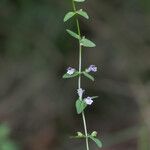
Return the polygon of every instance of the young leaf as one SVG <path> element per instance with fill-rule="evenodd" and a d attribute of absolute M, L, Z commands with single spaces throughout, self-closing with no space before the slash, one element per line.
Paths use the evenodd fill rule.
<path fill-rule="evenodd" d="M 94 81 L 94 77 L 87 73 L 88 72 L 83 72 L 84 76 L 85 76 L 91 80 Z"/>
<path fill-rule="evenodd" d="M 89 17 L 87 13 L 81 9 L 76 12 L 76 13 L 83 17 L 87 19 L 89 19 Z"/>
<path fill-rule="evenodd" d="M 69 12 L 65 15 L 64 20 L 64 22 L 68 21 L 69 19 L 73 17 L 76 13 L 74 12 Z"/>
<path fill-rule="evenodd" d="M 89 138 L 94 141 L 99 148 L 102 148 L 102 142 L 98 139 L 90 135 L 89 134 Z"/>
<path fill-rule="evenodd" d="M 63 77 L 64 79 L 71 78 L 75 77 L 79 75 L 79 72 L 77 70 L 76 72 L 71 75 L 70 75 L 67 73 L 63 75 Z"/>
<path fill-rule="evenodd" d="M 77 39 L 80 39 L 80 36 L 76 33 L 68 29 L 66 30 L 68 33 L 69 34 L 73 37 Z"/>
<path fill-rule="evenodd" d="M 74 0 L 74 2 L 84 2 L 86 0 Z"/>
<path fill-rule="evenodd" d="M 82 100 L 78 99 L 76 102 L 76 109 L 78 114 L 82 113 L 83 111 L 87 106 L 87 104 Z"/>
<path fill-rule="evenodd" d="M 85 38 L 82 38 L 80 42 L 82 46 L 83 45 L 85 47 L 95 47 L 96 45 L 91 41 Z"/>

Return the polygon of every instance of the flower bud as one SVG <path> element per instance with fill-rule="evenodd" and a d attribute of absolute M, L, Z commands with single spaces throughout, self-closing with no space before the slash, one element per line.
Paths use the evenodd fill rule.
<path fill-rule="evenodd" d="M 84 136 L 81 132 L 77 132 L 77 136 L 79 137 L 83 137 Z"/>
<path fill-rule="evenodd" d="M 96 137 L 97 136 L 97 132 L 95 131 L 94 130 L 91 134 L 91 136 Z"/>

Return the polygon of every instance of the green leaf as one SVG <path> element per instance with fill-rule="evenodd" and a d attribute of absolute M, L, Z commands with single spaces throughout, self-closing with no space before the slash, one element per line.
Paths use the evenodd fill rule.
<path fill-rule="evenodd" d="M 77 11 L 76 12 L 76 13 L 83 17 L 87 19 L 89 19 L 89 17 L 87 13 L 81 9 Z"/>
<path fill-rule="evenodd" d="M 74 0 L 74 2 L 84 2 L 86 0 Z"/>
<path fill-rule="evenodd" d="M 96 46 L 95 43 L 94 43 L 91 41 L 85 38 L 82 38 L 80 42 L 81 45 L 85 47 L 95 47 Z"/>
<path fill-rule="evenodd" d="M 80 36 L 76 33 L 68 29 L 66 30 L 68 33 L 69 34 L 73 37 L 77 39 L 80 39 Z"/>
<path fill-rule="evenodd" d="M 64 20 L 64 22 L 68 21 L 69 19 L 73 17 L 76 13 L 74 12 L 69 12 L 65 15 Z"/>
<path fill-rule="evenodd" d="M 85 76 L 91 80 L 94 81 L 94 77 L 87 73 L 88 72 L 83 72 L 84 76 Z"/>
<path fill-rule="evenodd" d="M 83 111 L 87 106 L 87 104 L 82 100 L 78 99 L 76 102 L 76 109 L 78 114 L 82 113 Z"/>
<path fill-rule="evenodd" d="M 81 138 L 85 138 L 85 135 L 81 132 L 77 132 L 77 135 L 76 136 L 72 136 L 69 138 L 76 138 L 77 139 Z"/>
<path fill-rule="evenodd" d="M 95 99 L 99 97 L 100 96 L 93 96 L 90 98 Z"/>
<path fill-rule="evenodd" d="M 102 148 L 102 142 L 98 139 L 90 135 L 89 134 L 89 138 L 94 141 L 99 148 Z"/>
<path fill-rule="evenodd" d="M 80 139 L 85 137 L 74 136 L 70 136 L 71 139 Z"/>
<path fill-rule="evenodd" d="M 70 75 L 67 73 L 63 75 L 63 77 L 64 79 L 71 78 L 75 77 L 79 75 L 79 72 L 77 70 L 76 72 L 71 75 Z"/>

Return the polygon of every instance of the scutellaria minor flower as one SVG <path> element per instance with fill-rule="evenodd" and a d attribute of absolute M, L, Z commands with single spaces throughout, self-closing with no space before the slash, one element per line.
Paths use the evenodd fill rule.
<path fill-rule="evenodd" d="M 71 75 L 74 74 L 75 70 L 74 68 L 70 67 L 68 67 L 67 70 L 67 74 Z"/>
<path fill-rule="evenodd" d="M 86 70 L 86 72 L 97 72 L 97 67 L 94 65 L 90 65 Z"/>
<path fill-rule="evenodd" d="M 92 98 L 90 97 L 85 98 L 84 100 L 87 105 L 91 105 L 93 102 Z"/>

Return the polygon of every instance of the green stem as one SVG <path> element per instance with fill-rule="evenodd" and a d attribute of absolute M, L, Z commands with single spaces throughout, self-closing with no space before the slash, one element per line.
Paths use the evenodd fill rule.
<path fill-rule="evenodd" d="M 87 128 L 85 116 L 84 111 L 82 113 L 83 124 L 84 126 L 84 130 L 86 138 L 86 150 L 89 150 L 89 144 L 88 137 Z M 79 73 L 81 74 L 82 68 L 82 47 L 80 43 L 80 38 L 79 41 Z M 77 26 L 78 34 L 80 37 L 81 39 L 81 34 L 79 22 L 77 17 L 76 19 L 76 24 Z M 78 79 L 78 89 L 82 88 L 81 87 L 81 75 L 80 75 Z M 74 1 L 72 0 L 73 9 L 76 13 L 76 9 Z"/>
<path fill-rule="evenodd" d="M 89 150 L 89 144 L 88 137 L 87 128 L 85 116 L 84 111 L 82 113 L 82 117 L 84 125 L 85 134 L 86 138 L 86 149 Z"/>

